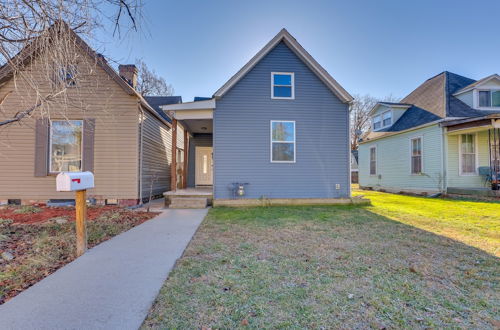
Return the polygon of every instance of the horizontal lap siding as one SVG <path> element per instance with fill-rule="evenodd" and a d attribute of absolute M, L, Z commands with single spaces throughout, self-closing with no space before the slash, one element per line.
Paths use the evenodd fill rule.
<path fill-rule="evenodd" d="M 348 106 L 340 101 L 319 79 L 284 43 L 280 43 L 225 95 L 218 101 L 214 116 L 214 142 L 215 198 L 230 198 L 231 194 L 228 188 L 232 182 L 248 182 L 247 198 L 314 198 L 345 197 L 349 196 L 349 189 Z M 296 120 L 296 163 L 288 164 L 270 162 L 270 120 Z M 271 100 L 271 72 L 295 72 L 295 100 Z M 340 184 L 340 190 L 335 189 L 335 184 Z"/>
<path fill-rule="evenodd" d="M 441 129 L 437 124 L 433 126 L 400 134 L 370 142 L 361 144 L 359 148 L 358 158 L 359 162 L 359 184 L 362 186 L 370 187 L 402 189 L 430 190 L 428 191 L 440 190 L 440 184 L 443 180 L 442 169 L 441 145 L 442 133 Z M 423 155 L 424 175 L 411 175 L 410 160 L 410 139 L 419 136 L 423 136 Z M 372 177 L 369 173 L 370 148 L 374 146 L 377 148 L 377 175 Z"/>
<path fill-rule="evenodd" d="M 68 96 L 85 101 L 77 103 L 77 107 L 68 107 L 61 104 L 53 104 L 50 109 L 51 119 L 68 119 L 96 118 L 94 157 L 95 188 L 88 191 L 90 197 L 103 198 L 134 199 L 138 198 L 138 111 L 137 98 L 126 94 L 109 75 L 90 61 L 90 63 L 81 62 L 77 72 L 83 73 L 78 81 L 79 89 L 68 89 Z M 34 177 L 35 119 L 26 119 L 22 123 L 0 128 L 0 200 L 11 198 L 45 200 L 52 198 L 74 198 L 74 193 L 55 192 L 55 176 Z M 11 91 L 13 92 L 5 99 L 0 112 L 0 120 L 11 117 L 17 112 L 33 105 L 35 101 L 35 93 L 23 84 L 22 78 L 15 81 L 11 80 L 0 88 L 0 97 Z M 51 87 L 47 78 L 51 73 L 46 72 L 36 60 L 28 70 L 32 76 L 46 86 L 42 92 L 49 92 Z"/>
<path fill-rule="evenodd" d="M 143 124 L 143 142 L 142 184 L 142 198 L 148 198 L 151 190 L 151 184 L 153 180 L 153 187 L 152 194 L 153 196 L 162 194 L 170 189 L 170 172 L 172 144 L 171 135 L 171 129 L 161 122 L 149 112 L 145 112 Z"/>
<path fill-rule="evenodd" d="M 485 187 L 483 178 L 478 175 L 460 175 L 459 170 L 459 138 L 458 134 L 453 136 L 448 136 L 448 187 L 480 188 Z M 487 131 L 477 133 L 478 161 L 477 167 L 484 166 L 489 166 L 489 158 L 488 135 Z"/>

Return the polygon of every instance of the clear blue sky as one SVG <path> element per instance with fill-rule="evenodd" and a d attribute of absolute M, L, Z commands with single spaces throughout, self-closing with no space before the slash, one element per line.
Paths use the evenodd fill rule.
<path fill-rule="evenodd" d="M 141 58 L 174 86 L 176 94 L 188 102 L 195 96 L 210 96 L 238 70 L 284 26 L 320 64 L 351 94 L 369 94 L 379 97 L 388 96 L 403 97 L 425 80 L 445 70 L 478 79 L 493 73 L 500 73 L 500 27 L 499 23 L 500 1 L 394 0 L 361 1 L 265 0 L 239 1 L 235 0 L 175 1 L 145 0 L 144 13 L 140 34 L 119 41 L 101 37 L 106 43 L 100 50 L 120 63 L 133 63 L 136 58 Z"/>

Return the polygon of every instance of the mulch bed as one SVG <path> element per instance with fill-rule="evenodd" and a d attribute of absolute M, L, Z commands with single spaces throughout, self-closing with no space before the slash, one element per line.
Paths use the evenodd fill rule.
<path fill-rule="evenodd" d="M 0 208 L 0 219 L 8 219 L 13 220 L 13 224 L 36 224 L 45 222 L 55 218 L 63 217 L 69 221 L 75 221 L 75 207 L 49 207 L 42 205 L 40 206 L 35 206 L 38 212 L 34 213 L 17 213 L 20 207 L 10 207 Z M 122 209 L 117 206 L 90 206 L 87 211 L 87 220 L 92 221 L 100 217 L 104 214 L 108 212 Z"/>
<path fill-rule="evenodd" d="M 2 304 L 76 258 L 75 253 L 75 232 L 74 228 L 75 212 L 75 207 L 49 207 L 42 205 L 27 207 L 12 206 L 0 208 L 0 254 L 7 252 L 13 256 L 13 260 L 4 260 L 0 255 L 0 304 Z M 136 211 L 116 206 L 90 206 L 87 215 L 88 247 L 91 248 L 156 216 L 159 213 Z M 55 219 L 63 219 L 63 223 L 57 223 Z"/>

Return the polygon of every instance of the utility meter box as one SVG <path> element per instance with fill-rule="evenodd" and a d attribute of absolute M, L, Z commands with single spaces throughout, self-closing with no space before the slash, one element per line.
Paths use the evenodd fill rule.
<path fill-rule="evenodd" d="M 94 187 L 94 176 L 92 172 L 86 171 L 88 172 L 62 172 L 57 175 L 56 180 L 56 191 L 76 191 L 89 189 Z"/>

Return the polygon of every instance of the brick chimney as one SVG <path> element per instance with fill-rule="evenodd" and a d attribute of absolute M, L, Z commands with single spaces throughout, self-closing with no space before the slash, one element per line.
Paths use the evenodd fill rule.
<path fill-rule="evenodd" d="M 135 89 L 137 85 L 138 74 L 138 70 L 136 66 L 133 64 L 130 64 L 126 65 L 119 65 L 119 74 L 129 85 Z"/>

